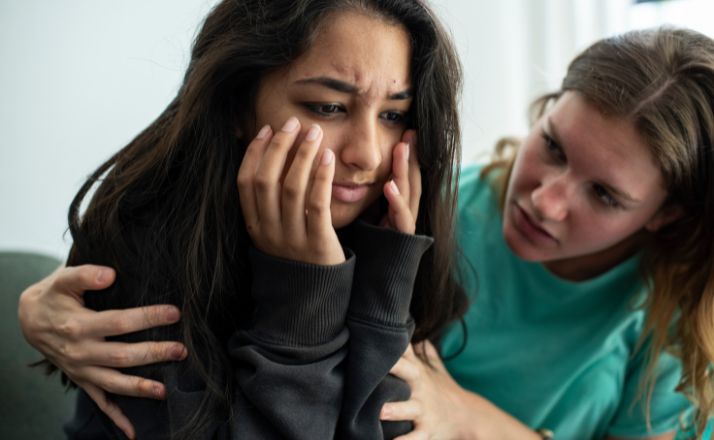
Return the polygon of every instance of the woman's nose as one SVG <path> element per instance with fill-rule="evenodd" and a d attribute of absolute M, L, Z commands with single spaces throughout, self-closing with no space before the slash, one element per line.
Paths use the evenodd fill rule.
<path fill-rule="evenodd" d="M 344 133 L 342 141 L 343 145 L 339 154 L 341 162 L 350 167 L 361 170 L 370 171 L 377 169 L 383 159 L 382 150 L 380 146 L 380 138 L 376 122 L 364 121 L 353 126 L 353 129 L 348 132 Z"/>
<path fill-rule="evenodd" d="M 568 182 L 566 176 L 556 176 L 543 181 L 539 187 L 532 191 L 531 196 L 532 202 L 538 216 L 543 220 L 562 221 L 568 216 Z"/>

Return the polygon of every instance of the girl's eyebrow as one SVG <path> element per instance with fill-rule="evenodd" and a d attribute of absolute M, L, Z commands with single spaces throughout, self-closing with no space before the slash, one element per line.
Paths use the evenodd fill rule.
<path fill-rule="evenodd" d="M 635 198 L 625 191 L 610 184 L 605 181 L 601 180 L 596 182 L 603 186 L 609 191 L 619 198 L 623 199 L 627 202 L 634 204 L 640 203 L 640 200 Z M 556 128 L 552 123 L 549 117 L 544 118 L 543 130 L 561 149 L 565 149 Z"/>
<path fill-rule="evenodd" d="M 329 77 L 323 76 L 317 77 L 307 78 L 295 81 L 296 84 L 316 84 L 343 93 L 355 94 L 359 93 L 359 89 L 356 85 L 348 83 L 344 81 Z M 411 99 L 413 95 L 411 89 L 406 90 L 388 95 L 388 99 L 393 100 L 402 100 Z"/>

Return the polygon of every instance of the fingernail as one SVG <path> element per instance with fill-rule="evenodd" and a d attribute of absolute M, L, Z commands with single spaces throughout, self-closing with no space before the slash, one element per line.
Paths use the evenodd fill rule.
<path fill-rule="evenodd" d="M 288 119 L 282 128 L 282 131 L 287 132 L 292 132 L 298 127 L 299 123 L 296 117 L 290 117 L 292 118 Z"/>
<path fill-rule="evenodd" d="M 329 149 L 325 149 L 323 152 L 321 160 L 321 164 L 323 165 L 327 165 L 331 164 L 334 158 L 334 153 Z"/>
<path fill-rule="evenodd" d="M 165 314 L 166 319 L 170 322 L 174 322 L 179 320 L 180 318 L 180 312 L 177 308 L 173 307 L 168 307 Z"/>
<path fill-rule="evenodd" d="M 405 143 L 406 149 L 405 160 L 407 161 L 409 160 L 411 145 L 410 147 L 410 143 L 406 142 L 408 143 Z"/>
<path fill-rule="evenodd" d="M 164 398 L 164 394 L 163 387 L 159 385 L 154 385 L 153 388 L 153 393 L 155 397 L 159 399 L 163 399 Z"/>
<path fill-rule="evenodd" d="M 387 418 L 391 415 L 389 410 L 388 407 L 384 406 L 383 407 L 380 412 L 380 418 L 382 419 Z"/>
<path fill-rule="evenodd" d="M 182 360 L 187 354 L 185 347 L 181 346 L 174 346 L 171 350 L 171 354 L 172 358 L 178 360 Z"/>
<path fill-rule="evenodd" d="M 319 126 L 315 124 L 316 125 L 312 125 L 307 134 L 305 139 L 308 141 L 315 141 L 319 136 L 321 130 Z"/>
<path fill-rule="evenodd" d="M 394 180 L 391 180 L 390 182 L 390 186 L 393 192 L 394 193 L 398 195 L 400 194 L 399 190 Z"/>
<path fill-rule="evenodd" d="M 256 137 L 256 139 L 265 139 L 270 133 L 271 129 L 269 125 L 264 125 L 259 132 Z"/>

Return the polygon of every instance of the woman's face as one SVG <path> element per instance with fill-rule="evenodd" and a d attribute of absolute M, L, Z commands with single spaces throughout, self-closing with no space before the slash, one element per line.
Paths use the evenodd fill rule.
<path fill-rule="evenodd" d="M 317 31 L 311 47 L 290 65 L 263 78 L 258 91 L 255 110 L 256 118 L 254 131 L 267 123 L 276 131 L 293 115 L 301 122 L 300 142 L 312 124 L 319 124 L 323 131 L 321 149 L 330 148 L 335 154 L 336 162 L 331 205 L 332 223 L 337 228 L 348 225 L 381 196 L 383 186 L 391 174 L 392 150 L 400 140 L 407 126 L 406 119 L 411 103 L 410 61 L 411 57 L 410 37 L 403 27 L 358 13 L 346 12 L 328 16 Z"/>
<path fill-rule="evenodd" d="M 661 208 L 667 196 L 661 173 L 648 148 L 630 121 L 605 117 L 578 93 L 566 92 L 535 125 L 518 152 L 507 190 L 504 214 L 503 235 L 514 253 L 525 260 L 542 262 L 555 273 L 570 279 L 583 279 L 597 274 L 620 262 L 637 249 L 640 231 L 657 229 L 668 220 Z"/>

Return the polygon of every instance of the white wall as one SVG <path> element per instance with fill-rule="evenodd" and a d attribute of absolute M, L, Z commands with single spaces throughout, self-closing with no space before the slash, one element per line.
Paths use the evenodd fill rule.
<path fill-rule="evenodd" d="M 0 249 L 35 250 L 64 257 L 69 247 L 69 238 L 63 239 L 68 204 L 86 176 L 156 117 L 175 94 L 188 60 L 190 43 L 199 22 L 217 0 L 0 0 L 0 221 Z M 675 14 L 639 14 L 636 21 L 627 15 L 630 0 L 432 0 L 432 4 L 454 35 L 466 72 L 462 111 L 465 162 L 486 156 L 497 138 L 505 134 L 524 134 L 527 129 L 525 107 L 534 96 L 557 87 L 568 60 L 594 39 L 626 29 L 632 23 L 649 26 Z M 712 16 L 701 12 L 705 0 L 680 0 L 671 3 L 693 3 L 698 17 Z M 688 24 L 686 16 L 678 19 L 679 24 Z"/>
<path fill-rule="evenodd" d="M 41 251 L 64 257 L 69 247 L 69 235 L 63 240 L 69 203 L 86 176 L 155 118 L 175 94 L 189 57 L 189 47 L 197 25 L 214 2 L 207 0 L 123 0 L 1 0 L 0 6 L 0 153 L 0 249 L 17 249 Z"/>

